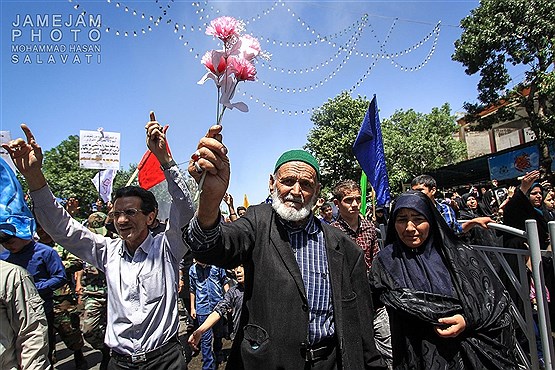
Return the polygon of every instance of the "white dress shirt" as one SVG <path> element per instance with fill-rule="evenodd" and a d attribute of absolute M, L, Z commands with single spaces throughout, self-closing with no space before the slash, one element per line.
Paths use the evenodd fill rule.
<path fill-rule="evenodd" d="M 179 263 L 188 249 L 181 236 L 181 229 L 187 224 L 194 214 L 192 199 L 176 165 L 164 171 L 172 201 L 169 220 L 164 232 L 155 236 L 149 235 L 135 252 L 134 256 L 130 255 L 122 239 L 112 239 L 93 233 L 74 219 L 57 203 L 48 186 L 31 193 L 35 208 L 36 217 L 44 229 L 55 241 L 80 258 L 105 272 L 108 289 L 108 318 L 105 343 L 120 354 L 131 355 L 144 353 L 160 347 L 177 334 L 179 325 L 177 306 L 179 274 Z"/>

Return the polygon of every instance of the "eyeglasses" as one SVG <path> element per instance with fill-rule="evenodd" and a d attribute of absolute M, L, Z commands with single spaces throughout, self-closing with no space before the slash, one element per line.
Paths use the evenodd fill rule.
<path fill-rule="evenodd" d="M 133 218 L 139 213 L 144 213 L 144 211 L 138 209 L 132 208 L 120 211 L 112 211 L 108 213 L 108 216 L 116 220 L 121 216 L 124 215 L 129 218 Z"/>
<path fill-rule="evenodd" d="M 534 191 L 536 192 L 531 192 L 530 195 L 536 195 L 541 194 L 541 191 Z"/>

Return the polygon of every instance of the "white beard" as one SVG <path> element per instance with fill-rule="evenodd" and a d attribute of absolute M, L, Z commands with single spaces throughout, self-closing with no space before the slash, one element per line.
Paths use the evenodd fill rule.
<path fill-rule="evenodd" d="M 317 194 L 315 194 L 308 204 L 304 206 L 299 210 L 285 204 L 279 196 L 277 192 L 277 188 L 274 188 L 274 190 L 271 194 L 272 200 L 272 206 L 279 216 L 283 219 L 287 221 L 296 222 L 301 221 L 307 218 L 310 214 L 312 208 L 315 203 L 317 198 Z M 287 201 L 291 201 L 296 200 L 304 203 L 304 198 L 300 198 L 295 199 L 292 195 L 287 195 L 284 200 Z"/>

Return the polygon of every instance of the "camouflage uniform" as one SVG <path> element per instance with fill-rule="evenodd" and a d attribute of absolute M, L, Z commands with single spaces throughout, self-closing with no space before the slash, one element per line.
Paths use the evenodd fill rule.
<path fill-rule="evenodd" d="M 107 290 L 105 277 L 104 273 L 93 266 L 89 264 L 85 264 L 82 280 L 83 291 L 82 298 L 84 304 L 84 308 L 82 324 L 82 328 L 83 334 L 87 342 L 95 349 L 102 349 L 104 345 L 104 341 L 107 319 Z"/>
<path fill-rule="evenodd" d="M 63 263 L 68 281 L 63 287 L 57 289 L 54 293 L 53 299 L 54 303 L 54 327 L 69 350 L 76 351 L 81 350 L 84 344 L 83 336 L 80 330 L 79 319 L 80 314 L 74 292 L 74 286 L 72 277 L 75 272 L 83 269 L 83 263 L 79 258 L 75 256 L 58 244 L 54 244 L 53 248 L 59 255 Z"/>
<path fill-rule="evenodd" d="M 85 263 L 83 274 L 81 281 L 82 289 L 82 298 L 84 305 L 84 309 L 82 321 L 82 329 L 85 339 L 93 348 L 101 350 L 105 348 L 104 341 L 107 319 L 107 288 L 106 279 L 104 273 L 88 263 Z M 94 212 L 88 217 L 87 226 L 90 230 L 106 237 L 108 232 L 105 226 L 107 215 L 101 212 Z"/>

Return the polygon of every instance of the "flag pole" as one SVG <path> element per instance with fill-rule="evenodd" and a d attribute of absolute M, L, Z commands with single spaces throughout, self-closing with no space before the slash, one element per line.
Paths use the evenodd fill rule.
<path fill-rule="evenodd" d="M 134 172 L 131 176 L 127 182 L 125 186 L 128 186 L 134 181 L 138 174 L 139 170 L 138 165 Z"/>
<path fill-rule="evenodd" d="M 362 217 L 366 218 L 367 200 L 366 191 L 367 193 L 367 177 L 364 171 L 361 171 L 360 185 L 361 191 L 361 198 L 360 213 L 364 216 Z"/>
<path fill-rule="evenodd" d="M 100 172 L 101 174 L 102 170 L 99 170 L 98 175 L 98 198 L 101 199 L 102 199 L 101 194 L 101 177 Z"/>

